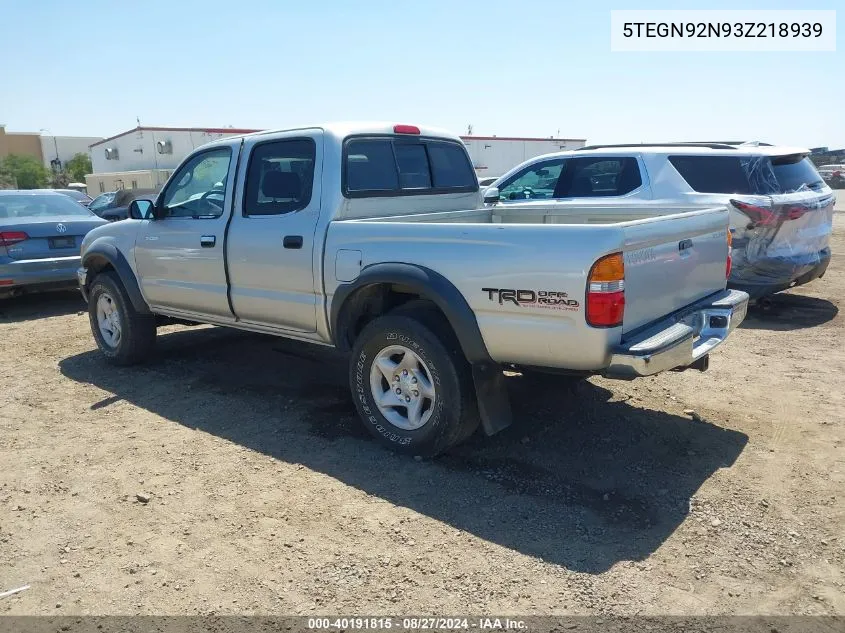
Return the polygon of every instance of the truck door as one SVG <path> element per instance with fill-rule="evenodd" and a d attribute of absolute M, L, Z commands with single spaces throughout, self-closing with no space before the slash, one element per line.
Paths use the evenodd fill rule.
<path fill-rule="evenodd" d="M 166 214 L 158 220 L 146 220 L 136 239 L 135 258 L 143 293 L 151 307 L 233 319 L 228 303 L 223 247 L 226 222 L 229 216 L 238 147 L 218 146 L 195 154 L 182 164 L 159 196 L 158 205 Z"/>
<path fill-rule="evenodd" d="M 245 141 L 241 163 L 246 166 L 238 180 L 238 194 L 227 240 L 227 255 L 231 288 L 230 293 L 234 312 L 241 322 L 305 332 L 316 332 L 318 284 L 314 273 L 315 233 L 320 211 L 323 145 L 322 130 L 300 130 L 249 138 Z"/>

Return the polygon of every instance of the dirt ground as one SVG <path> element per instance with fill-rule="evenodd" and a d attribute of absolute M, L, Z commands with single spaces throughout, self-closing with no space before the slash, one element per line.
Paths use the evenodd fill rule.
<path fill-rule="evenodd" d="M 31 589 L 0 600 L 0 614 L 514 614 L 845 614 L 845 320 L 840 310 L 845 290 L 845 212 L 835 215 L 834 261 L 824 279 L 776 297 L 770 312 L 756 312 L 712 358 L 709 372 L 670 373 L 629 383 L 592 378 L 567 391 L 511 378 L 516 425 L 494 439 L 478 436 L 445 458 L 420 462 L 383 451 L 359 428 L 347 390 L 343 359 L 324 349 L 212 327 L 170 327 L 160 332 L 157 359 L 140 368 L 112 369 L 95 352 L 83 304 L 75 293 L 26 297 L 0 305 L 0 592 L 27 584 Z"/>

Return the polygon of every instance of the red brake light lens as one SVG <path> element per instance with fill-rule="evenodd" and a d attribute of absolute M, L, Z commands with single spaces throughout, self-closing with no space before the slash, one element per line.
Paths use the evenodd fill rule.
<path fill-rule="evenodd" d="M 794 205 L 784 209 L 785 218 L 791 220 L 797 219 L 801 217 L 810 210 L 805 206 L 799 205 Z"/>
<path fill-rule="evenodd" d="M 624 307 L 625 303 L 624 290 L 620 291 L 603 293 L 589 293 L 587 305 L 587 320 L 588 324 L 594 327 L 616 327 L 622 325 L 624 314 Z"/>
<path fill-rule="evenodd" d="M 15 231 L 6 231 L 4 232 L 0 232 L 0 245 L 7 247 L 12 245 L 29 239 L 29 236 L 25 232 Z"/>
<path fill-rule="evenodd" d="M 601 258 L 595 262 L 591 269 L 588 279 L 586 310 L 586 319 L 588 324 L 594 327 L 617 327 L 623 323 L 625 301 L 624 294 L 624 259 L 622 253 L 615 253 Z"/>
<path fill-rule="evenodd" d="M 728 249 L 727 249 L 726 272 L 726 279 L 730 278 L 732 267 L 732 244 L 733 238 L 732 234 L 729 229 L 727 232 L 727 243 Z"/>
<path fill-rule="evenodd" d="M 774 224 L 776 220 L 776 215 L 772 209 L 731 199 L 730 202 L 733 206 L 750 218 L 754 226 L 766 226 Z"/>
<path fill-rule="evenodd" d="M 394 126 L 393 131 L 397 134 L 407 134 L 420 135 L 421 131 L 419 127 L 411 125 L 398 124 Z"/>

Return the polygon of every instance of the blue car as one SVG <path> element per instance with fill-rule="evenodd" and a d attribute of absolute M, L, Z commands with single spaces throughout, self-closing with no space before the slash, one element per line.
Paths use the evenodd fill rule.
<path fill-rule="evenodd" d="M 68 288 L 76 286 L 76 271 L 80 264 L 79 254 L 83 237 L 94 228 L 108 223 L 71 198 L 55 192 L 16 190 L 0 190 L 0 298 L 18 295 L 26 291 Z"/>

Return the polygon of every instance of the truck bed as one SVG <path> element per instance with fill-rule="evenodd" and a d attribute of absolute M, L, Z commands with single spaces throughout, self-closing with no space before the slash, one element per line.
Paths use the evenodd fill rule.
<path fill-rule="evenodd" d="M 496 222 L 496 213 L 489 208 L 332 221 L 328 229 L 326 251 L 354 253 L 362 268 L 381 262 L 406 262 L 425 266 L 453 281 L 475 312 L 487 345 L 496 358 L 541 366 L 598 369 L 610 360 L 606 357 L 594 357 L 595 352 L 620 342 L 625 335 L 725 288 L 728 210 L 722 207 L 618 222 L 607 221 L 575 223 L 548 222 L 545 215 L 533 222 Z M 622 327 L 604 329 L 587 327 L 583 312 L 589 270 L 598 258 L 621 250 L 625 260 L 625 313 Z M 485 287 L 539 292 L 562 293 L 573 303 L 566 309 L 535 303 L 492 301 Z M 336 270 L 326 269 L 326 292 L 330 297 L 340 278 Z"/>

